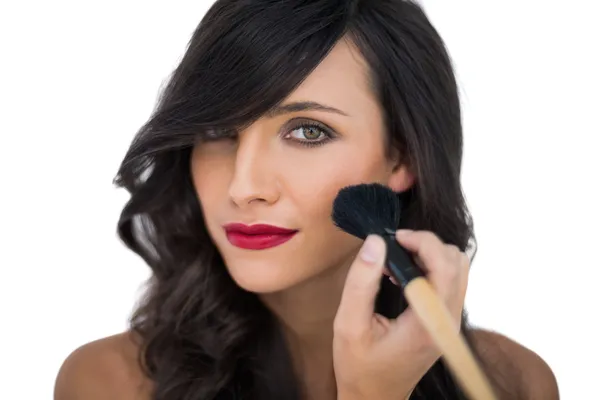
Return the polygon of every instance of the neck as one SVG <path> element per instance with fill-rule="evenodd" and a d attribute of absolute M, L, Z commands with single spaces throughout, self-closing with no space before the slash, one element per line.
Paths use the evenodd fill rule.
<path fill-rule="evenodd" d="M 261 298 L 266 305 L 276 316 L 281 323 L 296 372 L 308 398 L 335 399 L 336 395 L 335 375 L 333 369 L 333 323 L 339 304 L 349 265 L 345 262 L 342 266 L 329 270 L 307 282 L 284 291 L 262 295 Z"/>

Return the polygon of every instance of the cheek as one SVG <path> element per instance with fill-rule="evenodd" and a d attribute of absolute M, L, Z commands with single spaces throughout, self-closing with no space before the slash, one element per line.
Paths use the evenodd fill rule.
<path fill-rule="evenodd" d="M 229 189 L 228 185 L 230 180 L 229 177 L 231 173 L 230 163 L 228 157 L 216 157 L 206 153 L 195 150 L 192 153 L 190 168 L 192 180 L 194 187 L 204 215 L 209 214 L 219 205 L 223 204 L 223 200 L 227 194 Z"/>
<path fill-rule="evenodd" d="M 284 192 L 294 204 L 303 217 L 309 218 L 313 221 L 323 221 L 330 223 L 330 215 L 333 202 L 339 190 L 343 187 L 360 183 L 374 182 L 385 183 L 389 174 L 386 169 L 387 165 L 379 147 L 360 146 L 343 144 L 339 146 L 335 144 L 329 149 L 325 146 L 316 150 L 304 161 L 290 157 L 278 167 L 282 174 L 281 184 Z"/>

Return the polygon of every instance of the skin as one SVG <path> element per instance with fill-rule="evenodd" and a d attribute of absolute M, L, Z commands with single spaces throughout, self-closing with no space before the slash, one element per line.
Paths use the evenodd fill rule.
<path fill-rule="evenodd" d="M 394 186 L 394 190 L 404 190 L 415 180 L 405 167 L 385 158 L 383 116 L 375 98 L 369 89 L 364 62 L 352 46 L 343 40 L 282 105 L 309 101 L 336 108 L 342 113 L 319 110 L 284 113 L 259 119 L 233 140 L 220 140 L 195 146 L 192 158 L 192 175 L 208 229 L 224 259 L 232 277 L 240 287 L 260 295 L 264 301 L 283 322 L 299 368 L 309 387 L 323 387 L 323 391 L 332 392 L 335 387 L 332 366 L 332 327 L 349 265 L 356 255 L 361 241 L 336 229 L 330 218 L 332 202 L 339 189 L 347 185 L 363 182 L 378 182 Z M 221 226 L 229 222 L 264 223 L 300 230 L 293 239 L 277 247 L 259 251 L 240 249 L 229 243 Z M 319 128 L 297 128 L 297 121 L 325 124 L 335 132 L 330 140 Z M 301 144 L 320 143 L 318 147 L 306 147 Z M 323 375 L 330 379 L 323 383 Z"/>
<path fill-rule="evenodd" d="M 332 366 L 332 328 L 348 269 L 362 242 L 338 229 L 331 222 L 331 206 L 338 191 L 344 186 L 364 182 L 380 182 L 400 192 L 413 184 L 414 180 L 407 167 L 385 157 L 383 114 L 369 86 L 366 64 L 355 48 L 348 41 L 341 41 L 315 70 L 282 104 L 286 105 L 309 101 L 336 108 L 342 112 L 320 111 L 291 112 L 262 117 L 232 140 L 218 140 L 196 146 L 192 156 L 192 176 L 208 229 L 224 259 L 231 276 L 239 286 L 260 296 L 285 325 L 298 368 L 311 391 L 327 392 L 329 399 L 336 389 Z M 260 251 L 240 249 L 229 243 L 222 226 L 229 222 L 262 223 L 300 230 L 295 237 L 283 245 Z M 324 142 L 325 133 L 313 129 L 298 128 L 292 121 L 299 118 L 303 121 L 324 124 L 336 131 L 332 140 Z M 322 143 L 319 147 L 304 147 L 302 143 Z"/>
<path fill-rule="evenodd" d="M 230 275 L 239 286 L 258 295 L 283 324 L 295 366 L 308 398 L 350 400 L 399 398 L 406 396 L 439 355 L 410 309 L 394 322 L 372 314 L 372 305 L 383 269 L 384 247 L 376 239 L 371 263 L 357 256 L 362 242 L 338 230 L 330 221 L 331 205 L 339 189 L 348 185 L 365 182 L 380 182 L 397 191 L 404 191 L 416 182 L 403 158 L 386 159 L 385 134 L 382 111 L 369 87 L 366 63 L 352 44 L 342 39 L 302 84 L 280 104 L 284 106 L 300 102 L 312 102 L 332 107 L 339 111 L 313 110 L 278 112 L 263 116 L 235 137 L 200 143 L 194 147 L 190 167 L 208 230 L 224 259 Z M 58 375 L 55 390 L 55 400 L 98 399 L 148 399 L 152 384 L 140 372 L 135 360 L 139 342 L 132 333 L 127 332 L 81 346 L 66 359 Z M 513 389 L 512 395 L 501 398 L 558 399 L 556 381 L 548 366 L 534 353 L 501 335 L 477 330 L 476 348 L 497 369 Z M 432 284 L 458 323 L 463 306 L 468 277 L 467 257 L 455 247 L 446 245 L 430 232 L 410 232 L 396 239 L 414 254 L 417 262 L 427 271 Z M 293 239 L 277 247 L 259 251 L 236 248 L 227 239 L 222 226 L 232 222 L 271 224 L 300 231 Z M 298 128 L 294 121 L 299 118 L 304 122 L 325 124 L 333 135 L 332 139 L 316 147 L 303 147 L 300 143 L 321 141 L 325 136 L 316 128 Z"/>

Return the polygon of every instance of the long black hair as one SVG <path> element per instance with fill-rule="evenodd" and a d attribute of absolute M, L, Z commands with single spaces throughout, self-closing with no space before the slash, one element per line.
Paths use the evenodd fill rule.
<path fill-rule="evenodd" d="M 172 74 L 149 120 L 140 128 L 123 161 L 114 182 L 132 193 L 118 221 L 118 233 L 126 245 L 145 260 L 153 272 L 146 292 L 131 317 L 131 328 L 141 340 L 140 365 L 154 384 L 154 400 L 257 399 L 298 399 L 302 397 L 277 320 L 256 297 L 237 286 L 228 274 L 221 257 L 208 234 L 191 178 L 190 155 L 195 142 L 209 129 L 238 129 L 251 123 L 280 102 L 302 82 L 342 37 L 351 38 L 369 65 L 371 83 L 384 112 L 390 150 L 404 154 L 416 177 L 416 184 L 403 194 L 406 205 L 403 227 L 433 231 L 443 240 L 465 250 L 474 242 L 473 224 L 461 189 L 462 131 L 459 98 L 453 69 L 443 41 L 417 3 L 403 0 L 219 0 L 211 7 L 194 32 L 182 60 Z M 462 399 L 461 393 L 442 361 L 438 361 L 422 379 L 411 398 Z M 378 312 L 389 317 L 397 316 L 406 306 L 399 289 L 384 279 L 376 306 Z M 471 330 L 463 313 L 462 328 L 469 342 Z"/>

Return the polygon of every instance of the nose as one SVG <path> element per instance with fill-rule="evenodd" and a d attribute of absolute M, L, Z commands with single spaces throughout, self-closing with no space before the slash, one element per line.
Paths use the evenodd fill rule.
<path fill-rule="evenodd" d="M 239 135 L 239 140 L 235 158 L 235 163 L 233 176 L 229 188 L 229 195 L 234 204 L 241 208 L 245 207 L 254 202 L 269 204 L 275 203 L 280 197 L 276 176 L 276 173 L 270 165 L 272 157 L 269 156 L 268 141 L 261 139 L 260 134 L 253 134 L 249 132 L 244 135 Z"/>

